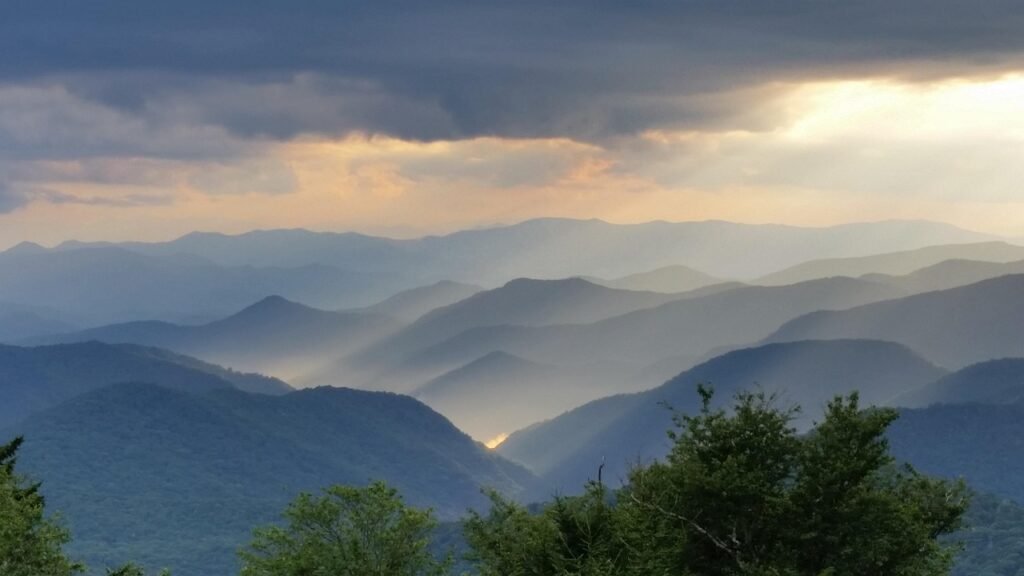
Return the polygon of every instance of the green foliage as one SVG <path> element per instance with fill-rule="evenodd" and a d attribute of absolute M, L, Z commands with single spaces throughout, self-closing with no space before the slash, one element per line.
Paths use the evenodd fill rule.
<path fill-rule="evenodd" d="M 145 571 L 140 567 L 133 563 L 129 563 L 116 569 L 108 569 L 105 576 L 146 576 Z M 169 570 L 164 570 L 160 572 L 160 576 L 171 576 Z"/>
<path fill-rule="evenodd" d="M 393 488 L 377 481 L 364 489 L 334 485 L 318 497 L 304 492 L 285 511 L 286 527 L 272 526 L 257 529 L 250 547 L 240 553 L 243 561 L 242 576 L 439 576 L 446 573 L 451 561 L 436 560 L 429 549 L 429 537 L 436 524 L 429 510 L 421 510 L 406 506 Z"/>
<path fill-rule="evenodd" d="M 70 540 L 68 531 L 56 521 L 44 515 L 44 500 L 38 493 L 38 484 L 29 484 L 14 471 L 15 455 L 23 439 L 17 438 L 11 442 L 0 446 L 0 573 L 4 576 L 68 576 L 82 571 L 81 566 L 71 561 L 64 555 L 62 548 Z"/>
<path fill-rule="evenodd" d="M 957 530 L 969 500 L 964 485 L 926 478 L 908 467 L 897 467 L 890 455 L 884 433 L 898 414 L 890 410 L 861 410 L 856 395 L 831 401 L 822 422 L 808 435 L 799 435 L 791 425 L 795 411 L 778 409 L 772 398 L 759 393 L 740 393 L 731 412 L 711 409 L 711 392 L 701 388 L 703 407 L 695 416 L 677 415 L 673 449 L 666 461 L 633 470 L 628 485 L 610 498 L 601 485 L 593 485 L 582 497 L 557 499 L 537 514 L 496 497 L 489 516 L 472 515 L 464 526 L 472 557 L 483 576 L 532 575 L 618 575 L 783 576 L 873 574 L 892 576 L 930 576 L 949 573 L 956 545 L 941 537 Z"/>
<path fill-rule="evenodd" d="M 492 507 L 487 517 L 473 511 L 464 523 L 464 531 L 469 546 L 468 559 L 476 565 L 481 576 L 562 575 L 610 576 L 623 573 L 616 557 L 617 526 L 613 517 L 615 509 L 607 499 L 608 494 L 601 485 L 591 484 L 584 495 L 576 497 L 559 497 L 537 514 L 492 492 Z"/>

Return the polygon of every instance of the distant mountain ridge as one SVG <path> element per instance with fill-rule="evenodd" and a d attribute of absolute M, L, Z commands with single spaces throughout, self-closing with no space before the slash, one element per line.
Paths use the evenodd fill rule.
<path fill-rule="evenodd" d="M 967 260 L 980 262 L 1001 263 L 1024 260 L 1024 247 L 1003 242 L 984 242 L 952 245 L 928 246 L 913 250 L 890 252 L 873 255 L 808 261 L 757 279 L 755 283 L 765 285 L 781 285 L 834 276 L 860 277 L 869 274 L 900 276 L 950 260 Z"/>
<path fill-rule="evenodd" d="M 1024 404 L 1024 358 L 1005 358 L 975 364 L 948 375 L 935 382 L 914 390 L 909 391 L 895 399 L 894 404 L 914 408 L 921 408 L 937 404 L 965 404 L 970 403 L 993 404 Z"/>
<path fill-rule="evenodd" d="M 316 263 L 336 266 L 342 269 L 380 272 L 395 265 L 417 270 L 438 269 L 437 278 L 496 284 L 517 276 L 544 278 L 591 275 L 617 277 L 682 263 L 717 277 L 750 278 L 816 258 L 859 256 L 935 245 L 990 241 L 992 236 L 960 229 L 947 224 L 923 221 L 887 221 L 809 228 L 780 225 L 756 225 L 717 221 L 673 222 L 658 221 L 639 224 L 612 224 L 604 221 L 542 218 L 509 225 L 406 240 L 400 240 L 349 233 L 312 232 L 304 230 L 275 230 L 255 231 L 233 236 L 214 233 L 193 233 L 167 243 L 124 243 L 116 245 L 144 254 L 194 254 L 227 266 L 297 266 Z M 90 244 L 65 244 L 62 249 L 79 249 Z M 526 267 L 508 270 L 518 258 Z M 471 274 L 451 274 L 452 267 Z M 496 267 L 506 268 L 506 273 L 495 275 Z M 533 264 L 524 261 L 529 254 L 535 259 Z"/>
<path fill-rule="evenodd" d="M 685 354 L 694 358 L 720 347 L 753 343 L 768 335 L 787 320 L 815 310 L 845 308 L 865 303 L 886 300 L 904 295 L 902 290 L 879 283 L 847 278 L 833 278 L 780 287 L 742 287 L 700 297 L 676 299 L 656 307 L 643 309 L 588 324 L 539 326 L 496 326 L 471 329 L 424 351 L 419 357 L 423 363 L 454 363 L 465 362 L 497 349 L 540 363 L 582 365 L 616 362 L 626 363 L 641 368 L 664 359 Z"/>
<path fill-rule="evenodd" d="M 951 369 L 958 369 L 978 362 L 1021 355 L 1024 351 L 1024 299 L 1024 275 L 1009 275 L 951 289 L 926 293 L 857 307 L 842 311 L 818 311 L 796 318 L 781 326 L 767 341 L 775 342 L 814 339 L 856 338 L 883 339 L 902 343 L 909 346 L 934 362 Z"/>
<path fill-rule="evenodd" d="M 612 288 L 669 293 L 682 293 L 728 282 L 724 280 L 683 265 L 672 265 L 645 272 L 637 273 L 617 278 L 608 279 L 590 278 L 586 279 L 601 285 Z"/>
<path fill-rule="evenodd" d="M 131 343 L 164 348 L 235 368 L 273 374 L 288 378 L 299 375 L 320 363 L 354 350 L 396 329 L 401 325 L 399 321 L 379 314 L 324 311 L 293 302 L 278 296 L 270 296 L 224 319 L 201 325 L 181 325 L 155 321 L 118 324 L 37 339 L 32 343 L 62 343 L 94 340 L 112 343 Z"/>
<path fill-rule="evenodd" d="M 868 274 L 860 277 L 861 279 L 881 282 L 902 288 L 911 294 L 950 289 L 1008 275 L 1024 274 L 1024 260 L 1005 262 L 988 262 L 971 260 L 955 259 L 941 262 L 901 276 L 896 276 L 881 274 Z"/>
<path fill-rule="evenodd" d="M 290 391 L 290 387 L 281 381 L 254 374 L 241 374 L 161 350 L 131 345 L 112 345 L 95 342 L 28 348 L 0 345 L 0 424 L 0 428 L 13 425 L 36 413 L 93 390 L 113 384 L 131 382 L 155 384 L 173 389 L 197 393 L 234 388 L 262 393 L 279 394 Z"/>
<path fill-rule="evenodd" d="M 35 306 L 27 306 L 0 302 L 0 343 L 12 344 L 25 339 L 62 332 L 68 332 L 80 328 L 67 320 L 64 315 L 59 312 Z"/>
<path fill-rule="evenodd" d="M 638 310 L 657 306 L 676 299 L 677 295 L 614 289 L 601 286 L 580 278 L 545 280 L 521 278 L 510 281 L 499 288 L 476 293 L 463 300 L 431 311 L 381 345 L 391 350 L 421 350 L 473 328 L 492 326 L 538 326 L 558 324 L 586 324 Z"/>
<path fill-rule="evenodd" d="M 418 287 L 403 291 L 373 305 L 355 311 L 387 315 L 408 322 L 412 322 L 432 310 L 456 303 L 484 290 L 481 286 L 444 280 L 427 286 Z"/>
<path fill-rule="evenodd" d="M 518 277 L 545 279 L 576 277 L 616 278 L 682 264 L 718 278 L 751 279 L 815 259 L 861 256 L 930 246 L 993 241 L 991 236 L 936 223 L 919 221 L 890 221 L 817 228 L 741 224 L 717 221 L 615 225 L 597 220 L 539 219 L 513 225 L 405 240 L 373 237 L 354 233 L 322 233 L 299 230 L 267 230 L 235 235 L 194 233 L 166 243 L 66 243 L 55 249 L 26 246 L 0 253 L 0 299 L 25 305 L 44 305 L 76 316 L 74 324 L 100 325 L 148 318 L 193 324 L 224 316 L 241 301 L 254 301 L 275 293 L 323 309 L 360 308 L 402 291 L 443 281 L 499 286 Z M 72 298 L 63 287 L 80 286 Z"/>
<path fill-rule="evenodd" d="M 333 308 L 352 301 L 367 298 L 378 289 L 381 280 L 318 264 L 279 267 L 221 266 L 195 254 L 148 255 L 120 247 L 82 247 L 74 250 L 10 251 L 0 253 L 0 301 L 53 309 L 64 314 L 67 320 L 80 325 L 95 325 L 146 319 L 156 319 L 190 323 L 208 321 L 237 309 L 239 302 L 253 301 L 276 294 Z"/>

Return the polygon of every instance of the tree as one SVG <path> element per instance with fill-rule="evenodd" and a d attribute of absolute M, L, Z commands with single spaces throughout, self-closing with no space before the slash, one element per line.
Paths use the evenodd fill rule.
<path fill-rule="evenodd" d="M 62 548 L 70 539 L 69 533 L 60 523 L 44 515 L 44 501 L 38 490 L 39 485 L 30 483 L 15 472 L 16 454 L 24 439 L 19 437 L 8 443 L 0 446 L 0 573 L 4 576 L 68 576 L 82 571 L 82 566 L 71 561 L 64 555 Z"/>
<path fill-rule="evenodd" d="M 831 401 L 822 422 L 810 434 L 800 435 L 791 425 L 796 409 L 778 409 L 773 398 L 759 393 L 740 393 L 731 412 L 710 409 L 711 390 L 700 388 L 704 408 L 694 416 L 677 414 L 672 449 L 665 461 L 634 469 L 626 486 L 608 497 L 601 485 L 593 485 L 583 497 L 557 499 L 538 514 L 497 498 L 489 516 L 472 515 L 464 527 L 482 576 L 517 574 L 543 576 L 663 575 L 740 576 L 837 576 L 849 574 L 888 576 L 935 576 L 949 573 L 956 545 L 941 537 L 956 531 L 970 499 L 962 483 L 933 480 L 893 461 L 884 434 L 898 413 L 889 409 L 860 409 L 856 395 Z"/>
<path fill-rule="evenodd" d="M 616 543 L 615 525 L 612 515 L 614 510 L 607 498 L 607 492 L 601 484 L 593 483 L 582 497 L 558 497 L 538 514 L 533 514 L 526 508 L 491 492 L 492 507 L 487 517 L 472 511 L 464 523 L 464 531 L 470 550 L 467 558 L 477 565 L 481 576 L 578 574 L 592 576 L 614 576 L 623 573 L 615 555 Z"/>
<path fill-rule="evenodd" d="M 287 526 L 272 526 L 257 529 L 250 547 L 240 553 L 243 563 L 242 576 L 432 576 L 446 573 L 450 565 L 450 559 L 437 560 L 428 548 L 429 537 L 436 525 L 431 512 L 406 506 L 395 490 L 378 481 L 365 488 L 338 486 L 327 488 L 320 497 L 304 493 L 289 505 L 284 514 Z"/>
<path fill-rule="evenodd" d="M 132 564 L 127 564 L 115 569 L 107 569 L 107 576 L 145 576 L 144 570 L 139 566 Z"/>
<path fill-rule="evenodd" d="M 122 566 L 116 569 L 107 569 L 107 576 L 146 576 L 145 571 L 136 564 L 130 563 Z M 160 572 L 160 576 L 171 576 L 170 571 L 165 569 Z"/>

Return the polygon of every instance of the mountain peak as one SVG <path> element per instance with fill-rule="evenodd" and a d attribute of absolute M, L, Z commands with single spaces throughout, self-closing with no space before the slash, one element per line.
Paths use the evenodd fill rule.
<path fill-rule="evenodd" d="M 269 321 L 274 322 L 279 320 L 323 314 L 332 314 L 329 312 L 318 310 L 297 302 L 292 301 L 278 295 L 271 295 L 243 309 L 235 314 L 215 323 L 218 324 L 232 324 L 241 321 L 255 321 L 260 323 Z"/>
<path fill-rule="evenodd" d="M 593 287 L 594 288 L 600 288 L 598 285 L 583 278 L 577 276 L 568 278 L 552 279 L 518 278 L 509 281 L 501 287 L 504 289 L 517 290 L 542 290 L 555 289 L 560 287 L 577 289 Z"/>
<path fill-rule="evenodd" d="M 309 309 L 304 305 L 287 299 L 279 295 L 270 295 L 242 310 L 240 314 L 259 312 L 294 309 Z"/>
<path fill-rule="evenodd" d="M 12 254 L 37 254 L 46 252 L 46 248 L 39 244 L 32 242 L 24 241 L 8 249 L 5 253 Z"/>

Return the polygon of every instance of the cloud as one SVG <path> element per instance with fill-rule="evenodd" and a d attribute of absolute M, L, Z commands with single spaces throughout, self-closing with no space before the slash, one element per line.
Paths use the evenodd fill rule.
<path fill-rule="evenodd" d="M 496 136 L 516 138 L 563 137 L 593 141 L 655 129 L 754 129 L 770 127 L 771 117 L 749 113 L 762 99 L 752 89 L 771 85 L 869 75 L 927 78 L 985 73 L 1021 66 L 1024 45 L 1024 5 L 1015 0 L 864 0 L 856 2 L 721 0 L 563 1 L 482 2 L 463 0 L 377 2 L 368 0 L 305 3 L 300 10 L 284 0 L 242 6 L 227 0 L 189 0 L 141 8 L 125 0 L 68 3 L 58 0 L 34 0 L 9 6 L 0 25 L 0 78 L 11 84 L 56 80 L 81 98 L 137 118 L 223 128 L 240 137 L 292 138 L 302 134 L 337 135 L 362 132 L 425 140 Z"/>
<path fill-rule="evenodd" d="M 115 207 L 122 208 L 160 206 L 173 204 L 173 198 L 167 194 L 146 195 L 142 194 L 129 194 L 118 196 L 81 196 L 55 190 L 38 188 L 32 191 L 29 195 L 33 200 L 38 200 L 54 204 L 75 204 L 87 206 Z"/>
<path fill-rule="evenodd" d="M 65 204 L 74 204 L 87 206 L 120 207 L 166 206 L 173 203 L 173 197 L 168 193 L 145 194 L 130 193 L 117 195 L 80 195 L 49 188 L 22 184 L 16 184 L 0 180 L 0 214 L 7 214 L 34 202 L 43 202 L 56 205 Z"/>
<path fill-rule="evenodd" d="M 946 81 L 927 85 L 910 85 L 887 82 L 844 82 L 809 85 L 789 97 L 790 107 L 801 111 L 789 124 L 771 132 L 738 132 L 713 134 L 652 132 L 614 151 L 619 161 L 618 169 L 639 173 L 666 188 L 793 190 L 815 191 L 821 195 L 871 197 L 880 202 L 896 196 L 923 201 L 1009 203 L 1020 202 L 1021 152 L 1024 148 L 1024 76 L 1017 75 L 989 82 Z"/>
<path fill-rule="evenodd" d="M 166 120 L 154 115 L 139 116 L 126 111 L 85 99 L 70 92 L 65 86 L 50 83 L 0 87 L 0 153 L 6 160 L 75 159 L 117 156 L 186 159 L 202 159 L 236 157 L 247 152 L 251 145 L 230 136 L 222 127 Z"/>
<path fill-rule="evenodd" d="M 1019 175 L 1024 88 L 1004 99 L 994 85 L 1009 86 L 1006 73 L 1024 70 L 1024 4 L 1016 0 L 825 0 L 590 0 L 494 2 L 475 0 L 356 0 L 312 2 L 199 0 L 141 4 L 127 0 L 15 0 L 6 4 L 0 24 L 0 211 L 0 238 L 129 235 L 171 235 L 199 228 L 235 230 L 282 226 L 439 231 L 550 214 L 634 221 L 656 218 L 723 218 L 811 223 L 892 216 L 958 219 L 963 225 L 1019 230 Z M 990 91 L 939 102 L 928 93 L 952 79 Z"/>
<path fill-rule="evenodd" d="M 0 214 L 5 214 L 13 211 L 21 207 L 28 202 L 28 198 L 17 190 L 4 180 L 0 180 Z"/>

